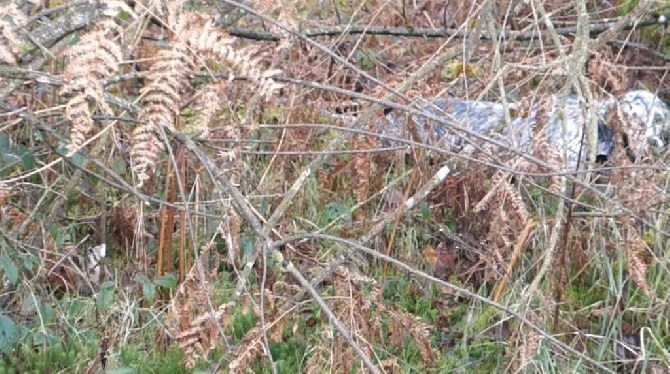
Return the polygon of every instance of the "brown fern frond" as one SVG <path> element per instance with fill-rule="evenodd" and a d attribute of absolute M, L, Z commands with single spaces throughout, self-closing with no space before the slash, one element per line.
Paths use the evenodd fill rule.
<path fill-rule="evenodd" d="M 538 353 L 541 342 L 540 336 L 534 331 L 530 330 L 522 325 L 519 325 L 512 333 L 506 349 L 506 356 L 509 362 L 507 371 L 516 373 L 523 372 L 525 367 L 530 364 L 533 359 Z M 540 316 L 532 312 L 528 312 L 525 317 L 536 324 L 542 323 Z"/>
<path fill-rule="evenodd" d="M 628 272 L 630 277 L 633 281 L 643 292 L 649 298 L 655 301 L 660 300 L 647 281 L 646 277 L 649 266 L 643 259 L 646 253 L 650 251 L 643 239 L 640 236 L 632 220 L 623 220 L 622 225 L 624 238 L 623 249 L 628 262 Z"/>
<path fill-rule="evenodd" d="M 287 1 L 286 0 L 280 1 L 259 0 L 254 2 L 254 9 L 260 13 L 271 16 L 276 19 L 276 23 L 282 25 L 298 29 L 301 19 L 295 2 L 291 0 Z M 282 50 L 290 46 L 289 41 L 290 33 L 282 27 L 279 27 L 275 24 L 269 24 L 268 27 L 270 32 L 280 37 L 280 43 L 277 49 Z M 274 15 L 276 11 L 278 14 Z"/>
<path fill-rule="evenodd" d="M 286 313 L 282 313 L 277 307 L 276 299 L 278 294 L 296 294 L 301 289 L 297 286 L 288 284 L 282 281 L 279 281 L 272 285 L 272 290 L 268 289 L 265 290 L 266 301 L 265 313 L 269 316 L 266 316 L 266 321 L 269 321 L 265 326 L 261 325 L 255 327 L 248 332 L 233 353 L 235 359 L 231 361 L 228 368 L 230 373 L 237 372 L 247 372 L 250 364 L 255 360 L 266 354 L 264 339 L 266 332 L 270 340 L 276 342 L 281 341 L 285 324 L 293 324 L 295 330 L 298 326 L 299 320 Z"/>
<path fill-rule="evenodd" d="M 423 362 L 426 367 L 430 367 L 439 358 L 439 353 L 431 345 L 430 332 L 433 328 L 431 325 L 421 322 L 419 318 L 405 311 L 397 309 L 394 307 L 388 307 L 384 305 L 382 308 L 385 314 L 389 316 L 390 320 L 390 326 L 396 328 L 396 333 L 400 336 L 392 336 L 391 339 L 399 339 L 395 343 L 398 347 L 402 343 L 402 339 L 406 333 L 418 346 Z"/>
<path fill-rule="evenodd" d="M 355 176 L 355 180 L 354 195 L 358 203 L 365 201 L 368 197 L 369 182 L 372 176 L 372 171 L 373 165 L 372 160 L 372 156 L 368 154 L 362 153 L 354 157 L 353 164 L 353 169 Z M 372 137 L 356 136 L 352 140 L 352 148 L 359 150 L 370 150 L 375 148 L 376 144 L 375 140 Z"/>
<path fill-rule="evenodd" d="M 224 62 L 243 74 L 256 84 L 256 91 L 263 97 L 267 97 L 281 86 L 272 79 L 279 72 L 275 70 L 263 70 L 260 61 L 253 57 L 249 49 L 236 49 L 233 45 L 235 40 L 216 27 L 211 18 L 194 12 L 181 13 L 181 6 L 173 5 L 168 8 L 168 23 L 174 31 L 172 39 L 174 43 L 171 49 L 159 51 L 147 77 L 148 85 L 141 90 L 143 107 L 139 115 L 140 124 L 133 132 L 131 154 L 133 161 L 133 170 L 136 175 L 139 187 L 150 178 L 149 172 L 155 164 L 162 150 L 162 143 L 159 136 L 158 126 L 172 127 L 182 103 L 183 95 L 192 88 L 189 79 L 194 69 L 194 60 L 205 62 L 210 61 Z M 200 103 L 202 108 L 196 130 L 206 132 L 208 124 L 221 105 L 220 95 L 226 82 L 208 86 L 200 96 Z M 230 80 L 234 77 L 231 73 Z"/>
<path fill-rule="evenodd" d="M 240 346 L 245 348 L 237 351 L 235 355 L 235 359 L 229 364 L 229 369 L 230 373 L 244 373 L 256 357 L 265 353 L 265 346 L 262 339 L 262 334 L 257 333 L 255 334 L 248 334 L 247 337 L 253 336 L 255 338 L 250 341 L 243 341 Z M 256 328 L 254 332 L 261 330 Z"/>
<path fill-rule="evenodd" d="M 281 70 L 265 70 L 258 59 L 253 57 L 252 49 L 247 48 L 237 49 L 233 46 L 235 39 L 216 27 L 212 19 L 189 12 L 177 26 L 176 32 L 195 53 L 199 52 L 212 61 L 220 61 L 229 64 L 234 70 L 247 77 L 253 82 L 257 84 L 257 92 L 262 97 L 268 97 L 283 86 L 272 79 L 279 74 Z M 234 79 L 234 74 L 230 73 L 230 79 Z"/>
<path fill-rule="evenodd" d="M 518 191 L 514 189 L 511 183 L 507 182 L 502 185 L 505 193 L 505 196 L 509 201 L 514 211 L 521 220 L 521 225 L 525 225 L 529 220 L 529 214 L 524 202 Z"/>
<path fill-rule="evenodd" d="M 160 154 L 163 149 L 163 144 L 159 135 L 158 126 L 173 127 L 173 123 L 180 107 L 183 93 L 190 85 L 188 78 L 190 71 L 187 55 L 183 51 L 183 45 L 179 44 L 172 49 L 160 51 L 147 76 L 148 83 L 141 91 L 143 106 L 138 116 L 140 124 L 132 132 L 132 138 L 131 156 L 133 160 L 133 170 L 136 174 L 139 188 L 150 178 L 149 171 L 153 169 Z"/>
<path fill-rule="evenodd" d="M 492 186 L 489 192 L 477 203 L 473 209 L 475 213 L 479 212 L 487 208 L 491 202 L 495 199 L 503 183 L 505 183 L 505 179 L 510 177 L 507 173 L 501 171 L 497 171 L 492 179 Z"/>
<path fill-rule="evenodd" d="M 202 138 L 207 138 L 209 134 L 209 125 L 215 115 L 221 107 L 222 103 L 222 96 L 224 88 L 228 86 L 228 82 L 224 81 L 220 81 L 206 86 L 201 90 L 201 94 L 193 105 L 197 109 L 198 115 L 193 131 L 199 133 Z"/>
<path fill-rule="evenodd" d="M 540 336 L 534 331 L 528 331 L 523 338 L 521 346 L 519 348 L 518 360 L 518 364 L 520 369 L 526 367 L 534 357 L 538 354 L 538 350 L 540 345 Z"/>
<path fill-rule="evenodd" d="M 138 182 L 138 187 L 142 186 L 144 182 L 150 178 L 148 171 L 153 168 L 163 148 L 157 128 L 158 124 L 154 122 L 146 122 L 138 125 L 133 129 L 131 137 L 133 141 L 131 150 L 132 160 L 132 169 L 135 171 Z"/>
<path fill-rule="evenodd" d="M 90 114 L 86 94 L 81 93 L 70 99 L 65 108 L 65 116 L 72 121 L 71 134 L 71 143 L 68 149 L 68 156 L 72 156 L 86 140 L 86 136 L 95 126 Z"/>
<path fill-rule="evenodd" d="M 206 301 L 213 293 L 212 287 L 198 275 L 201 263 L 193 266 L 177 290 L 171 302 L 166 318 L 166 325 L 172 338 L 185 353 L 185 365 L 189 368 L 194 368 L 198 358 L 207 356 L 220 340 L 219 331 L 216 324 L 220 323 L 225 326 L 229 323 L 231 315 L 220 309 L 211 314 L 208 310 Z"/>
<path fill-rule="evenodd" d="M 97 104 L 104 113 L 111 115 L 112 111 L 105 101 L 103 84 L 105 80 L 113 76 L 118 70 L 118 66 L 123 57 L 121 47 L 114 39 L 115 34 L 122 31 L 111 18 L 105 18 L 95 24 L 92 30 L 85 34 L 81 39 L 80 43 L 67 49 L 69 62 L 63 74 L 64 84 L 61 91 L 62 95 L 74 94 L 75 96 L 69 100 L 65 116 L 72 121 L 71 134 L 71 143 L 68 148 L 68 155 L 74 154 L 83 144 L 88 134 L 93 128 L 93 123 L 88 107 L 88 103 Z"/>
<path fill-rule="evenodd" d="M 19 10 L 15 2 L 10 2 L 10 3 L 0 8 L 0 61 L 9 64 L 14 65 L 17 63 L 16 56 L 19 52 L 20 41 L 15 31 L 17 25 L 27 22 L 27 18 L 23 12 Z"/>
<path fill-rule="evenodd" d="M 159 10 L 159 14 L 163 15 L 165 13 L 167 14 L 167 24 L 174 30 L 179 21 L 182 17 L 183 13 L 183 6 L 186 1 L 184 0 L 178 0 L 167 2 L 167 4 L 153 0 L 152 0 L 150 5 L 155 5 L 155 8 Z M 165 12 L 163 12 L 164 8 Z"/>
<path fill-rule="evenodd" d="M 544 160 L 547 165 L 541 166 L 534 163 L 525 162 L 524 171 L 531 173 L 551 173 L 555 170 L 562 170 L 565 163 L 558 147 L 551 145 L 548 139 L 547 124 L 550 120 L 550 109 L 556 105 L 556 97 L 540 96 L 538 100 L 538 112 L 536 116 L 538 127 L 530 132 L 531 140 L 531 148 L 533 153 L 536 158 Z M 562 179 L 560 175 L 554 174 L 549 177 L 549 182 L 548 191 L 555 196 L 560 196 L 562 187 Z"/>
<path fill-rule="evenodd" d="M 589 82 L 595 92 L 602 91 L 611 93 L 617 96 L 623 95 L 629 86 L 628 78 L 625 69 L 620 69 L 616 63 L 616 57 L 610 48 L 604 48 L 593 53 L 588 63 L 589 78 Z"/>

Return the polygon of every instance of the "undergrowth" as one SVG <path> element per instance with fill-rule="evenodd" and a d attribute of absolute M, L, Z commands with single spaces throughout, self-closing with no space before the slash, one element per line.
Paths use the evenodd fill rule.
<path fill-rule="evenodd" d="M 643 86 L 664 96 L 667 42 L 658 24 L 641 30 L 625 26 L 588 53 L 585 71 L 566 71 L 561 53 L 577 59 L 579 51 L 572 31 L 580 5 L 589 9 L 589 22 L 633 15 L 646 20 L 665 5 L 617 0 L 610 6 L 590 1 L 549 1 L 542 4 L 425 1 L 413 2 L 249 1 L 247 6 L 191 1 L 30 2 L 0 6 L 2 79 L 0 141 L 0 373 L 183 373 L 236 372 L 274 373 L 373 372 L 404 373 L 591 372 L 658 373 L 670 371 L 670 334 L 667 317 L 670 254 L 667 239 L 667 155 L 661 153 L 637 163 L 619 146 L 612 162 L 621 167 L 595 181 L 554 172 L 563 168 L 562 157 L 539 137 L 533 140 L 533 154 L 518 155 L 483 143 L 477 152 L 455 154 L 420 144 L 398 146 L 373 136 L 386 113 L 403 116 L 402 106 L 448 96 L 518 101 L 520 115 L 529 96 L 541 106 L 574 75 L 585 78 L 581 87 L 601 99 Z M 637 141 L 625 118 L 608 118 L 620 145 Z M 489 23 L 510 33 L 510 40 L 476 35 Z M 541 11 L 550 12 L 554 30 L 539 22 Z M 514 7 L 511 19 L 497 10 Z M 426 35 L 444 29 L 449 31 L 437 38 Z M 414 128 L 409 138 L 420 139 Z"/>

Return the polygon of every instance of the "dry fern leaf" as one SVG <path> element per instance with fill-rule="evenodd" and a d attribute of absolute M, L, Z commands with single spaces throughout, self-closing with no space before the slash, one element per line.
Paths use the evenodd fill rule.
<path fill-rule="evenodd" d="M 154 166 L 163 148 L 157 125 L 172 128 L 174 119 L 178 114 L 178 109 L 181 104 L 181 98 L 184 90 L 190 86 L 188 75 L 191 70 L 187 56 L 184 52 L 184 45 L 178 44 L 171 49 L 160 51 L 147 76 L 148 83 L 141 91 L 143 107 L 139 114 L 139 124 L 132 132 L 132 142 L 131 155 L 133 162 L 133 170 L 136 174 L 139 188 L 150 178 L 149 172 Z"/>
<path fill-rule="evenodd" d="M 655 292 L 647 281 L 646 277 L 649 266 L 642 258 L 644 253 L 648 251 L 647 245 L 640 236 L 632 220 L 623 220 L 624 243 L 623 247 L 628 263 L 628 272 L 630 277 L 633 281 L 643 292 L 648 298 L 654 301 L 658 301 L 659 299 Z"/>
<path fill-rule="evenodd" d="M 14 65 L 17 63 L 16 56 L 19 52 L 20 41 L 15 31 L 17 25 L 27 22 L 27 18 L 24 13 L 19 10 L 16 3 L 10 1 L 10 3 L 0 8 L 0 61 L 9 64 Z M 10 22 L 6 21 L 5 19 L 12 21 Z"/>
<path fill-rule="evenodd" d="M 261 96 L 266 97 L 282 86 L 272 78 L 278 74 L 279 70 L 263 70 L 260 61 L 254 58 L 248 49 L 236 49 L 233 45 L 236 40 L 217 28 L 209 17 L 192 12 L 176 15 L 176 7 L 170 7 L 170 24 L 177 39 L 171 49 L 160 51 L 147 76 L 148 85 L 142 89 L 142 101 L 144 105 L 139 116 L 140 125 L 135 128 L 132 135 L 131 155 L 133 159 L 133 170 L 136 174 L 139 188 L 150 178 L 149 171 L 153 169 L 162 150 L 162 144 L 157 126 L 171 127 L 181 105 L 184 92 L 191 88 L 189 76 L 194 70 L 195 58 L 190 56 L 197 56 L 197 60 L 224 62 L 230 65 L 232 69 L 246 76 L 257 85 L 256 90 Z M 207 87 L 201 96 L 201 102 L 206 103 L 207 110 L 203 110 L 199 118 L 198 129 L 206 132 L 207 125 L 221 104 L 220 95 L 222 84 L 218 83 Z"/>
<path fill-rule="evenodd" d="M 268 97 L 283 86 L 272 79 L 282 72 L 276 69 L 264 70 L 259 60 L 253 57 L 250 49 L 237 49 L 233 46 L 235 39 L 216 27 L 211 19 L 191 13 L 185 16 L 178 26 L 177 32 L 195 53 L 202 52 L 211 60 L 225 62 L 242 75 L 246 76 L 258 85 L 258 93 L 263 97 Z M 230 79 L 234 78 L 232 73 Z"/>
<path fill-rule="evenodd" d="M 72 156 L 86 141 L 86 136 L 95 126 L 90 114 L 86 94 L 78 94 L 69 100 L 65 108 L 65 116 L 72 122 L 71 131 L 71 143 L 68 149 L 68 156 Z"/>
<path fill-rule="evenodd" d="M 209 124 L 212 120 L 221 106 L 222 102 L 221 97 L 228 82 L 223 81 L 210 84 L 203 88 L 202 93 L 197 100 L 195 104 L 198 114 L 194 128 L 192 130 L 197 133 L 200 133 L 200 137 L 207 138 L 209 134 Z"/>
<path fill-rule="evenodd" d="M 102 19 L 94 25 L 93 29 L 82 37 L 80 43 L 67 49 L 66 53 L 70 62 L 63 73 L 64 85 L 61 91 L 62 95 L 74 94 L 66 106 L 66 118 L 72 121 L 71 134 L 71 143 L 68 149 L 68 156 L 72 155 L 83 146 L 89 133 L 93 130 L 94 126 L 89 109 L 88 103 L 97 104 L 104 113 L 110 115 L 114 113 L 104 100 L 104 81 L 114 75 L 118 70 L 118 65 L 122 61 L 123 55 L 121 47 L 114 39 L 114 35 L 122 31 L 112 19 Z"/>

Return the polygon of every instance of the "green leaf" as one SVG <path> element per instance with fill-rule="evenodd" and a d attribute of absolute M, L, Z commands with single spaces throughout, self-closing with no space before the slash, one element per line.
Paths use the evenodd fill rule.
<path fill-rule="evenodd" d="M 52 238 L 53 239 L 57 249 L 60 250 L 63 248 L 64 241 L 63 237 L 59 231 L 58 230 L 58 226 L 54 224 L 51 224 L 48 229 L 49 232 Z"/>
<path fill-rule="evenodd" d="M 36 332 L 33 336 L 33 345 L 35 346 L 48 345 L 52 345 L 58 343 L 59 339 L 55 336 L 52 334 L 50 334 L 48 330 L 43 330 L 45 331 L 40 331 Z"/>
<path fill-rule="evenodd" d="M 22 161 L 25 171 L 30 171 L 35 169 L 36 165 L 34 154 L 31 152 L 25 152 L 21 157 Z"/>
<path fill-rule="evenodd" d="M 147 301 L 151 302 L 154 301 L 155 297 L 155 287 L 154 283 L 150 282 L 149 282 L 142 284 L 143 294 L 143 295 Z"/>
<path fill-rule="evenodd" d="M 33 271 L 35 269 L 35 265 L 39 264 L 41 262 L 40 261 L 39 257 L 29 253 L 22 253 L 18 255 L 22 261 L 22 264 L 25 269 L 29 271 Z"/>
<path fill-rule="evenodd" d="M 120 158 L 114 158 L 112 161 L 111 166 L 115 173 L 121 176 L 125 176 L 127 172 L 125 159 L 124 160 Z"/>
<path fill-rule="evenodd" d="M 130 14 L 127 12 L 122 10 L 122 11 L 119 12 L 117 16 L 120 20 L 125 21 L 129 21 L 131 18 Z"/>
<path fill-rule="evenodd" d="M 322 223 L 324 226 L 332 222 L 340 217 L 344 221 L 350 223 L 352 219 L 350 209 L 346 205 L 336 202 L 332 202 L 334 203 L 329 203 L 326 207 L 326 211 L 324 215 Z"/>
<path fill-rule="evenodd" d="M 41 319 L 42 323 L 47 324 L 47 325 L 52 323 L 56 318 L 56 312 L 52 306 L 50 304 L 46 303 L 41 303 L 40 311 Z"/>
<path fill-rule="evenodd" d="M 39 311 L 41 307 L 41 300 L 39 296 L 35 295 L 32 297 L 27 297 L 24 301 L 21 306 L 21 312 L 24 314 L 28 314 L 31 312 L 35 311 Z"/>
<path fill-rule="evenodd" d="M 425 202 L 420 204 L 420 209 L 421 215 L 423 220 L 426 221 L 430 220 L 431 213 L 430 210 L 429 206 Z"/>
<path fill-rule="evenodd" d="M 110 281 L 108 282 L 104 282 L 101 287 L 100 291 L 97 296 L 98 307 L 101 309 L 106 309 L 111 303 L 113 299 L 114 288 L 115 286 L 114 282 Z"/>
<path fill-rule="evenodd" d="M 0 258 L 0 267 L 11 284 L 14 285 L 18 282 L 19 276 L 18 266 L 14 263 L 15 262 L 6 255 L 2 255 Z"/>
<path fill-rule="evenodd" d="M 262 200 L 259 207 L 259 212 L 264 216 L 268 214 L 269 206 L 268 201 L 266 200 Z"/>
<path fill-rule="evenodd" d="M 10 140 L 8 134 L 4 133 L 0 135 L 0 153 L 5 154 L 10 153 Z"/>
<path fill-rule="evenodd" d="M 63 308 L 66 312 L 67 317 L 73 320 L 82 316 L 84 312 L 84 305 L 81 300 L 75 299 L 63 299 L 64 303 Z"/>
<path fill-rule="evenodd" d="M 79 167 L 84 168 L 86 168 L 88 161 L 84 155 L 83 155 L 81 150 L 80 150 L 70 157 L 70 159 L 73 163 Z M 61 145 L 57 148 L 58 152 L 61 156 L 66 157 L 68 150 L 67 145 L 63 143 L 61 143 Z"/>
<path fill-rule="evenodd" d="M 19 339 L 19 332 L 16 325 L 12 319 L 8 316 L 4 314 L 0 314 L 0 351 L 6 354 L 10 353 L 13 345 L 17 343 Z"/>
<path fill-rule="evenodd" d="M 171 274 L 167 274 L 163 276 L 158 278 L 154 281 L 154 284 L 161 287 L 169 289 L 173 289 L 176 288 L 177 284 L 177 278 Z"/>
<path fill-rule="evenodd" d="M 242 260 L 245 264 L 248 258 L 254 251 L 254 242 L 253 238 L 250 237 L 245 235 L 246 236 L 241 236 L 239 240 L 239 245 L 242 250 Z"/>
<path fill-rule="evenodd" d="M 71 34 L 74 35 L 70 38 L 69 45 L 71 46 L 75 45 L 79 43 L 80 39 L 79 35 L 76 33 Z"/>

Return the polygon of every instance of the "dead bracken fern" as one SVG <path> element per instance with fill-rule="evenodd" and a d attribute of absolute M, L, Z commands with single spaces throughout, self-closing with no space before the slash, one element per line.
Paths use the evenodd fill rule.
<path fill-rule="evenodd" d="M 529 365 L 538 352 L 541 342 L 540 336 L 534 331 L 529 330 L 524 327 L 520 326 L 515 330 L 514 330 L 508 344 L 506 351 L 506 355 L 509 362 L 509 366 L 507 372 L 513 373 L 524 372 L 524 368 L 533 365 Z M 532 313 L 527 313 L 525 318 L 527 318 L 535 323 L 541 322 L 541 318 L 537 315 Z"/>
<path fill-rule="evenodd" d="M 209 124 L 215 116 L 222 105 L 222 99 L 224 95 L 224 90 L 227 85 L 227 82 L 219 82 L 217 83 L 208 85 L 201 90 L 201 95 L 196 100 L 194 107 L 198 110 L 198 115 L 193 131 L 198 132 L 200 137 L 205 138 L 209 137 Z M 232 129 L 226 129 L 230 132 L 233 132 Z"/>
<path fill-rule="evenodd" d="M 502 205 L 504 205 L 508 201 L 513 212 L 516 213 L 517 218 L 521 220 L 520 227 L 523 227 L 529 219 L 529 214 L 524 202 L 519 193 L 515 189 L 511 182 L 511 173 L 503 171 L 497 171 L 493 178 L 493 186 L 487 195 L 476 204 L 474 208 L 475 213 L 480 211 L 490 206 L 495 201 Z M 513 167 L 517 167 L 525 161 L 521 157 L 514 163 Z"/>
<path fill-rule="evenodd" d="M 213 289 L 205 278 L 209 279 L 213 274 L 206 275 L 201 263 L 193 266 L 175 293 L 166 316 L 166 324 L 171 338 L 185 353 L 185 365 L 189 368 L 193 368 L 199 358 L 204 357 L 214 348 L 219 341 L 219 331 L 217 327 L 218 322 L 226 326 L 231 315 L 215 311 L 215 316 L 208 312 L 208 305 L 206 301 L 213 293 Z M 203 251 L 201 258 L 208 254 Z"/>
<path fill-rule="evenodd" d="M 132 11 L 124 4 L 113 1 L 109 3 L 104 17 L 93 25 L 92 29 L 82 36 L 81 41 L 67 49 L 66 53 L 69 61 L 63 74 L 64 84 L 61 90 L 61 94 L 71 96 L 66 105 L 65 115 L 72 123 L 70 132 L 71 142 L 68 148 L 68 155 L 70 156 L 80 149 L 87 139 L 88 134 L 94 129 L 94 123 L 91 117 L 90 104 L 97 105 L 106 115 L 112 115 L 113 111 L 106 102 L 104 96 L 104 81 L 112 77 L 118 72 L 119 64 L 123 58 L 123 53 L 116 37 L 122 34 L 122 28 L 117 25 L 114 19 L 122 9 L 132 15 Z"/>
<path fill-rule="evenodd" d="M 9 4 L 0 7 L 0 61 L 9 64 L 13 65 L 17 64 L 16 57 L 19 51 L 19 47 L 20 43 L 18 35 L 16 33 L 16 26 L 26 22 L 27 18 L 24 13 L 19 10 L 15 2 L 9 2 Z"/>
<path fill-rule="evenodd" d="M 229 82 L 238 74 L 246 77 L 254 84 L 259 96 L 266 98 L 273 94 L 281 86 L 272 79 L 280 72 L 276 70 L 264 70 L 259 59 L 254 57 L 253 48 L 235 48 L 236 39 L 216 27 L 213 18 L 191 12 L 175 15 L 168 18 L 174 22 L 168 26 L 173 31 L 170 37 L 170 48 L 159 52 L 148 73 L 148 84 L 142 91 L 144 105 L 140 113 L 140 124 L 133 130 L 131 155 L 133 159 L 133 169 L 140 187 L 150 177 L 149 172 L 153 168 L 162 149 L 162 143 L 157 126 L 165 126 L 171 128 L 184 100 L 184 94 L 192 89 L 188 78 L 202 62 L 213 61 L 227 64 L 229 68 Z M 203 100 L 208 104 L 218 104 L 209 109 L 192 130 L 206 134 L 207 123 L 222 103 L 211 96 L 221 92 L 221 81 L 204 88 Z"/>
<path fill-rule="evenodd" d="M 301 19 L 297 9 L 298 7 L 296 3 L 292 0 L 273 1 L 263 0 L 252 1 L 252 7 L 260 13 L 268 15 L 276 12 L 279 14 L 275 17 L 277 24 L 289 26 L 297 30 L 300 26 Z M 280 43 L 277 50 L 287 50 L 290 46 L 290 33 L 283 28 L 279 27 L 274 24 L 269 25 L 269 30 L 274 34 L 280 36 Z"/>
<path fill-rule="evenodd" d="M 633 281 L 649 299 L 658 302 L 662 302 L 650 286 L 646 279 L 647 273 L 649 266 L 643 259 L 650 249 L 640 236 L 634 224 L 629 220 L 622 220 L 621 224 L 624 238 L 623 245 L 623 250 L 628 263 L 628 274 Z"/>
<path fill-rule="evenodd" d="M 139 123 L 133 130 L 131 155 L 139 186 L 151 177 L 147 173 L 154 165 L 163 148 L 163 144 L 160 137 L 159 126 L 172 128 L 174 119 L 177 114 L 184 88 L 188 86 L 187 74 L 189 70 L 186 59 L 185 46 L 179 43 L 168 50 L 159 51 L 147 77 L 148 84 L 141 89 L 143 106 L 138 117 Z"/>
<path fill-rule="evenodd" d="M 343 266 L 336 270 L 333 280 L 334 295 L 326 300 L 328 305 L 336 315 L 340 316 L 348 330 L 354 332 L 359 339 L 369 342 L 382 334 L 380 321 L 370 321 L 370 317 L 375 309 L 380 309 L 380 313 L 373 314 L 388 317 L 395 349 L 401 349 L 407 338 L 411 339 L 418 347 L 422 358 L 427 367 L 433 366 L 438 357 L 437 351 L 431 346 L 429 335 L 432 327 L 411 314 L 383 302 L 381 288 L 373 279 L 352 272 Z M 234 358 L 228 366 L 227 372 L 236 373 L 248 372 L 250 365 L 267 355 L 264 339 L 266 335 L 271 342 L 281 342 L 286 334 L 296 333 L 299 328 L 300 313 L 296 307 L 280 308 L 275 295 L 297 294 L 301 289 L 297 286 L 278 281 L 272 285 L 272 289 L 265 289 L 265 326 L 259 325 L 247 332 L 232 354 Z M 313 327 L 310 339 L 316 339 L 315 348 L 305 362 L 304 372 L 321 372 L 330 365 L 333 371 L 350 372 L 346 369 L 352 369 L 356 357 L 353 351 L 333 330 L 331 324 L 325 323 Z M 188 351 L 193 354 L 207 355 L 205 345 L 194 345 L 191 339 L 191 346 L 198 351 Z M 209 313 L 203 313 L 201 317 L 195 318 L 190 325 L 207 317 Z M 364 295 L 361 291 L 364 287 L 370 290 Z M 219 307 L 219 311 L 225 310 L 225 304 Z M 260 310 L 253 310 L 258 314 Z"/>
<path fill-rule="evenodd" d="M 429 336 L 432 326 L 421 321 L 415 316 L 383 301 L 381 288 L 374 280 L 354 273 L 343 267 L 339 267 L 336 272 L 333 286 L 336 296 L 328 300 L 328 304 L 337 316 L 349 316 L 341 321 L 357 336 L 367 341 L 366 346 L 377 337 L 383 335 L 381 330 L 382 320 L 370 320 L 370 316 L 381 316 L 388 319 L 391 346 L 395 349 L 401 349 L 405 339 L 410 339 L 418 348 L 426 368 L 434 365 L 439 356 L 437 352 L 431 345 Z M 324 368 L 329 367 L 331 372 L 351 372 L 352 366 L 355 356 L 352 349 L 345 344 L 341 338 L 333 333 L 332 326 L 325 324 L 318 335 L 324 340 L 321 344 L 316 344 L 316 348 L 305 363 L 305 372 L 323 372 Z M 364 296 L 360 290 L 366 284 L 370 291 Z"/>

